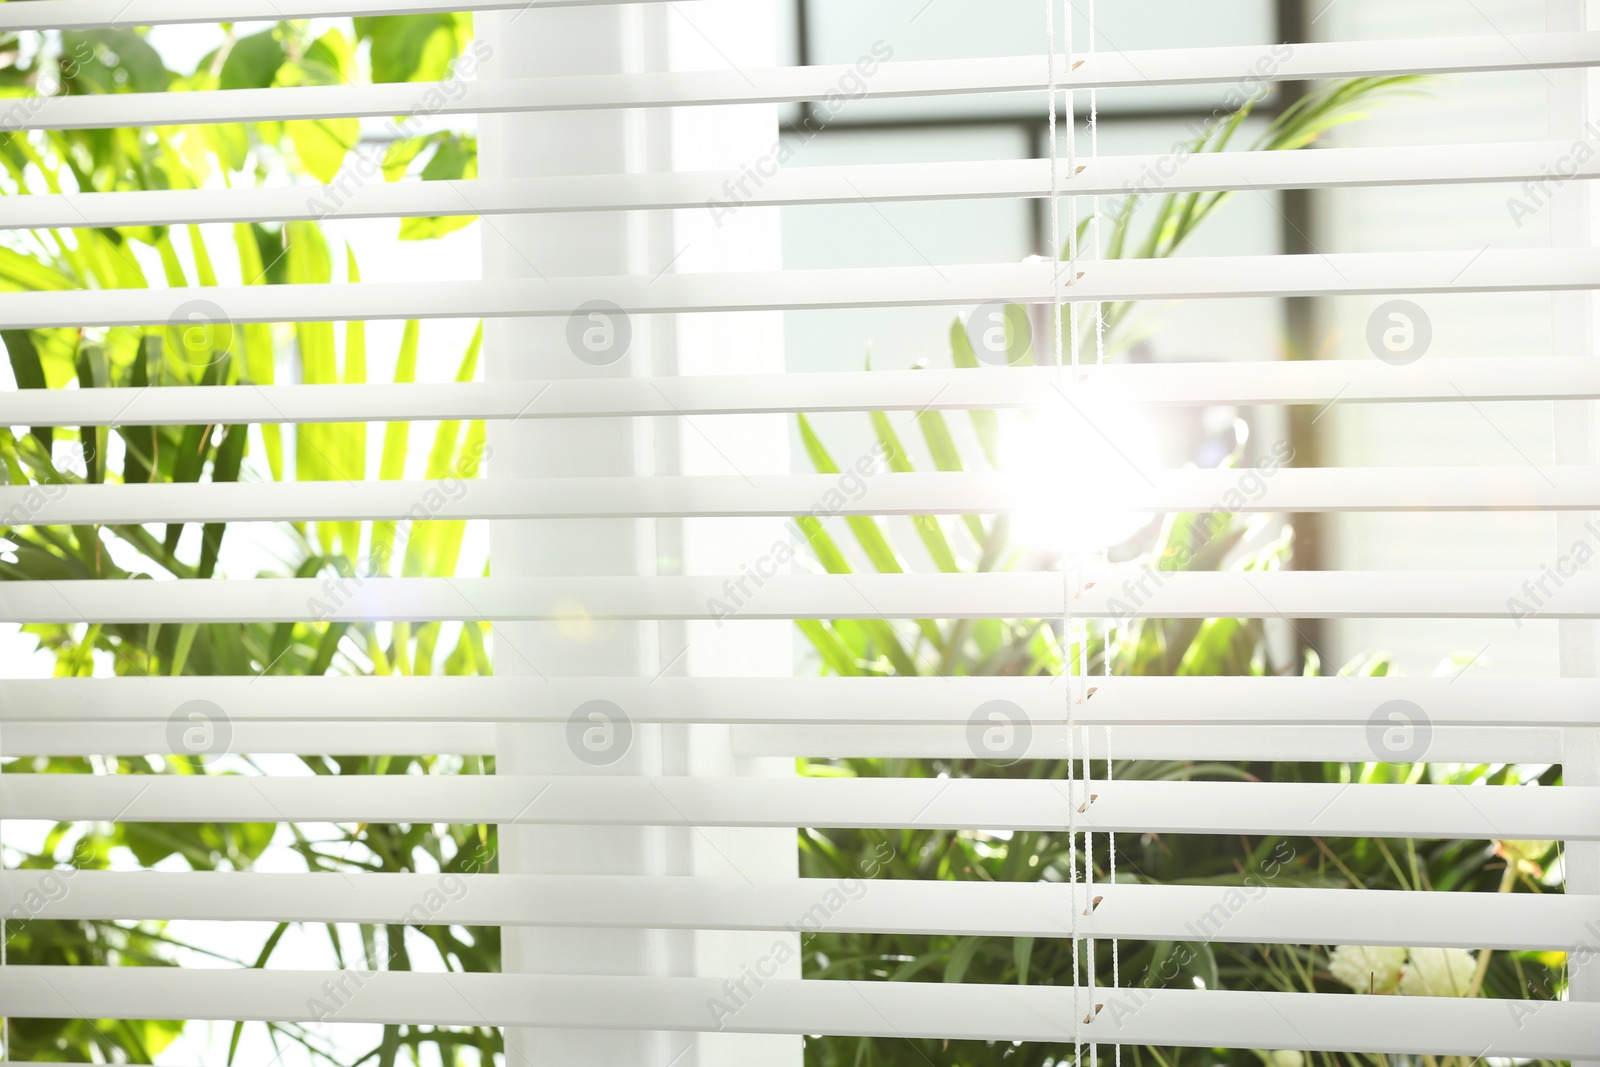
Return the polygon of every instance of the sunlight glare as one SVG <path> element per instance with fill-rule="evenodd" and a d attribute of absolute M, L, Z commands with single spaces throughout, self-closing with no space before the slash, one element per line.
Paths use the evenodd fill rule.
<path fill-rule="evenodd" d="M 1019 542 L 1034 548 L 1071 554 L 1095 553 L 1132 535 L 1149 517 L 1133 508 L 1145 496 L 1160 465 L 1156 434 L 1145 412 L 1102 395 L 1085 395 L 1068 402 L 1022 413 L 1004 428 L 1001 439 L 1002 470 L 1017 480 L 1024 498 L 1013 518 L 1013 533 Z"/>

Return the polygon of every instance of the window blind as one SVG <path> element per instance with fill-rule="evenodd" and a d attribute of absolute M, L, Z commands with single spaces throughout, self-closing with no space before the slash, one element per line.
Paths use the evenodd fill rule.
<path fill-rule="evenodd" d="M 1562 545 L 1576 544 L 1600 507 L 1594 403 L 1600 396 L 1589 293 L 1600 281 L 1586 208 L 1563 201 L 1560 247 L 1113 260 L 1074 234 L 1080 198 L 1124 196 L 1167 157 L 1079 154 L 1081 104 L 1100 89 L 1433 74 L 1538 71 L 1552 79 L 1552 127 L 1530 142 L 1200 154 L 1160 177 L 1162 192 L 1546 183 L 1588 118 L 1587 69 L 1600 63 L 1600 36 L 1558 3 L 1547 33 L 1115 51 L 1055 51 L 1057 4 L 1040 10 L 1041 55 L 943 60 L 875 58 L 853 99 L 1020 93 L 1052 117 L 1050 159 L 779 168 L 750 187 L 745 171 L 636 164 L 613 151 L 642 111 L 827 101 L 855 66 L 661 70 L 664 5 L 635 0 L 476 0 L 497 66 L 475 81 L 8 99 L 6 132 L 418 115 L 484 115 L 485 176 L 467 180 L 7 196 L 0 219 L 6 230 L 463 215 L 548 226 L 510 233 L 483 280 L 207 287 L 231 324 L 441 318 L 504 320 L 488 340 L 561 347 L 570 321 L 582 325 L 819 309 L 1022 304 L 1042 311 L 1042 365 L 800 374 L 697 372 L 690 352 L 642 371 L 568 361 L 550 377 L 500 362 L 481 383 L 23 390 L 0 395 L 4 425 L 77 427 L 489 420 L 500 444 L 488 478 L 416 514 L 432 485 L 417 480 L 0 487 L 0 520 L 11 526 L 474 519 L 500 523 L 492 577 L 31 582 L 0 585 L 0 623 L 492 622 L 496 677 L 90 677 L 0 681 L 0 753 L 15 756 L 164 751 L 175 711 L 198 699 L 225 710 L 235 752 L 469 752 L 500 756 L 494 776 L 0 775 L 0 819 L 113 822 L 488 823 L 512 831 L 571 828 L 572 856 L 541 870 L 516 845 L 464 895 L 426 905 L 435 876 L 75 871 L 64 894 L 39 870 L 0 871 L 0 911 L 29 918 L 455 924 L 504 927 L 504 974 L 0 966 L 0 1012 L 15 1018 L 320 1021 L 329 983 L 361 990 L 338 1004 L 336 1022 L 506 1027 L 508 1062 L 673 1063 L 676 1049 L 614 1034 L 846 1035 L 1051 1043 L 1067 1058 L 1139 1045 L 1575 1060 L 1600 1059 L 1600 684 L 1594 679 L 1600 576 L 1586 561 L 1541 574 L 1518 571 L 1152 571 L 1091 555 L 1013 573 L 756 574 L 711 534 L 703 573 L 632 563 L 609 539 L 622 523 L 815 516 L 839 475 L 661 473 L 605 451 L 618 420 L 1023 409 L 1089 425 L 1127 407 L 1169 412 L 1220 406 L 1557 401 L 1557 466 L 1286 467 L 1248 496 L 1229 469 L 1118 470 L 1127 486 L 1037 480 L 1001 471 L 877 472 L 825 517 L 1012 515 L 1054 492 L 1081 509 L 1167 513 L 1559 512 Z M 738 667 L 684 677 L 608 645 L 572 674 L 519 669 L 526 625 L 1041 619 L 1066 643 L 1091 619 L 1524 619 L 1561 625 L 1561 678 L 1093 677 L 1069 655 L 1060 677 L 741 677 Z M 797 828 L 1043 830 L 1079 837 L 1204 834 L 1566 842 L 1566 893 L 1501 894 L 1250 888 L 1115 881 L 879 881 L 857 899 L 850 881 L 778 876 Z M 1548 355 L 1463 361 L 1105 363 L 1077 349 L 1080 326 L 1115 301 L 1523 292 L 1570 296 Z M 586 246 L 661 210 L 717 216 L 762 207 L 975 199 L 1045 201 L 1064 260 L 901 267 L 689 269 Z M 1556 1002 L 1134 987 L 1093 969 L 1093 942 L 1108 939 L 1408 946 L 1567 953 L 1572 996 Z M 785 932 L 830 895 L 851 898 L 829 930 L 1065 939 L 1074 945 L 1074 982 L 1065 986 L 829 980 L 725 960 L 670 974 L 616 931 Z M 1116 760 L 1407 761 L 1424 753 L 1441 762 L 1562 764 L 1559 788 L 1104 779 L 1089 773 Z M 0 32 L 442 12 L 461 5 L 433 0 L 42 0 L 0 6 Z M 967 758 L 991 701 L 1027 731 L 1017 753 L 1067 763 L 1057 779 L 793 777 L 759 762 L 823 755 Z M 0 293 L 0 329 L 133 326 L 181 320 L 196 293 L 181 288 Z M 562 743 L 579 710 L 621 708 L 629 729 L 725 729 L 724 758 L 592 766 Z M 738 853 L 722 875 L 650 868 L 640 828 L 691 828 L 691 848 Z M 515 154 L 527 115 L 596 143 L 574 149 L 595 174 Z M 614 69 L 546 74 L 505 57 L 536 32 L 548 51 L 599 49 Z M 547 238 L 578 267 L 545 275 L 514 256 L 524 231 Z M 511 435 L 591 453 L 547 465 Z M 573 544 L 545 522 L 580 523 L 604 548 Z M 1560 177 L 1600 178 L 1592 152 Z M 799 1062 L 792 1043 L 763 1047 L 774 1062 Z M 542 941 L 528 931 L 578 931 L 579 941 Z M 596 936 L 590 967 L 570 951 Z"/>

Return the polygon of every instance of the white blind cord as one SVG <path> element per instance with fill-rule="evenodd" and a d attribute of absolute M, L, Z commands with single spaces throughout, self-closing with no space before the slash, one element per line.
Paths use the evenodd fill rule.
<path fill-rule="evenodd" d="M 1060 283 L 1060 192 L 1057 117 L 1057 83 L 1054 0 L 1045 0 L 1048 92 L 1047 97 L 1047 134 L 1050 176 L 1049 218 L 1050 232 L 1050 245 L 1048 253 L 1052 267 L 1052 353 L 1060 382 L 1063 348 Z"/>
<path fill-rule="evenodd" d="M 1092 934 L 1086 938 L 1085 949 L 1087 972 L 1088 1002 L 1084 1018 L 1094 1019 L 1097 990 L 1096 942 Z M 1094 898 L 1094 835 L 1091 828 L 1085 831 L 1085 851 L 1084 912 L 1092 911 Z M 1083 751 L 1083 793 L 1086 800 L 1091 795 L 1093 763 L 1088 729 L 1085 727 Z M 1080 643 L 1080 661 L 1084 679 L 1083 692 L 1087 691 L 1088 674 L 1089 620 L 1084 618 Z M 1089 1047 L 1091 1067 L 1098 1067 L 1098 1045 L 1091 1041 Z"/>
<path fill-rule="evenodd" d="M 1095 300 L 1092 310 L 1095 334 L 1095 361 L 1097 368 L 1104 365 L 1106 356 L 1104 304 Z M 1092 232 L 1091 255 L 1098 261 L 1103 255 L 1101 196 L 1096 192 L 1091 205 Z M 1089 103 L 1088 127 L 1091 159 L 1098 159 L 1098 118 L 1097 89 L 1091 88 L 1088 93 Z M 1111 656 L 1113 621 L 1105 618 L 1102 622 L 1102 670 L 1105 677 L 1110 678 L 1113 672 Z M 1096 50 L 1097 21 L 1095 0 L 1089 0 L 1087 12 L 1088 22 L 1087 53 L 1092 55 Z M 1110 830 L 1107 837 L 1108 857 L 1108 879 L 1114 886 L 1116 879 L 1116 833 Z M 1120 986 L 1119 939 L 1113 937 L 1111 952 L 1112 986 L 1114 990 Z M 1105 728 L 1106 782 L 1114 781 L 1111 745 L 1111 726 Z M 1122 1046 L 1119 1042 L 1113 1046 L 1115 1067 L 1122 1066 Z M 1089 669 L 1086 662 L 1084 668 L 1086 677 Z"/>
<path fill-rule="evenodd" d="M 1098 159 L 1098 125 L 1097 88 L 1089 88 L 1088 93 L 1089 104 L 1088 127 L 1091 159 Z M 1095 361 L 1097 366 L 1104 363 L 1105 355 L 1103 305 L 1100 301 L 1095 301 L 1092 308 L 1095 333 Z M 1091 203 L 1091 227 L 1092 231 L 1091 256 L 1097 260 L 1102 256 L 1100 197 L 1096 192 Z M 1089 0 L 1088 11 L 1088 40 L 1087 54 L 1092 55 L 1096 48 L 1096 17 L 1094 0 Z"/>
<path fill-rule="evenodd" d="M 1051 184 L 1049 202 L 1050 243 L 1047 251 L 1052 269 L 1051 328 L 1053 361 L 1056 368 L 1058 387 L 1064 384 L 1065 351 L 1061 268 L 1060 166 L 1057 121 L 1058 94 L 1057 89 L 1055 0 L 1045 0 L 1045 20 L 1048 88 L 1047 99 L 1047 136 Z M 1078 948 L 1078 912 L 1075 805 L 1072 801 L 1074 727 L 1073 716 L 1076 697 L 1073 691 L 1071 590 L 1071 573 L 1062 559 L 1062 620 L 1061 643 L 1068 740 L 1067 770 L 1069 890 L 1069 929 L 1072 955 L 1074 1060 L 1081 1061 L 1082 1033 L 1082 1010 L 1080 994 Z M 1069 12 L 1066 26 L 1068 63 L 1070 68 L 1071 25 Z"/>
<path fill-rule="evenodd" d="M 1092 898 L 1093 860 L 1093 830 L 1084 831 L 1082 845 L 1084 858 L 1081 901 L 1074 901 L 1073 922 L 1073 943 L 1075 999 L 1081 995 L 1080 956 L 1085 956 L 1089 997 L 1076 1008 L 1074 1026 L 1075 1063 L 1082 1064 L 1084 1045 L 1083 1027 L 1094 1011 L 1094 944 L 1080 939 L 1077 924 Z M 1063 629 L 1078 632 L 1076 660 L 1069 658 L 1067 668 L 1079 677 L 1076 686 L 1069 685 L 1074 707 L 1086 696 L 1088 639 L 1088 619 L 1069 619 Z M 1078 197 L 1067 195 L 1067 228 L 1068 258 L 1067 285 L 1077 282 L 1080 251 Z M 1067 89 L 1064 96 L 1064 116 L 1067 127 L 1067 157 L 1066 180 L 1070 183 L 1077 173 L 1076 91 Z M 1068 388 L 1076 388 L 1081 361 L 1080 310 L 1076 301 L 1066 304 L 1071 368 Z M 1090 785 L 1089 749 L 1084 735 L 1081 803 L 1070 806 L 1074 824 L 1069 835 L 1075 869 L 1077 853 L 1075 815 L 1080 807 L 1087 807 Z M 1074 66 L 1074 43 L 1073 8 L 1069 0 L 1064 6 L 1065 55 L 1068 71 Z M 1074 551 L 1070 559 L 1071 587 L 1081 591 L 1084 576 L 1081 557 Z M 1078 747 L 1076 722 L 1069 720 L 1069 790 L 1076 774 L 1072 768 L 1074 752 Z M 1057 285 L 1056 299 L 1064 300 L 1064 286 Z M 1095 1046 L 1089 1046 L 1092 1063 Z"/>
<path fill-rule="evenodd" d="M 1052 311 L 1053 353 L 1059 381 L 1069 349 L 1074 372 L 1078 363 L 1077 308 L 1068 304 L 1063 322 L 1064 286 L 1061 277 L 1062 236 L 1059 199 L 1061 191 L 1059 139 L 1056 111 L 1058 103 L 1055 60 L 1055 0 L 1046 0 L 1046 28 L 1049 39 L 1049 98 L 1048 115 L 1052 181 L 1050 258 L 1053 266 Z M 1069 799 L 1074 795 L 1077 736 L 1074 711 L 1080 697 L 1078 671 L 1084 668 L 1085 642 L 1077 641 L 1078 660 L 1074 659 L 1074 620 L 1070 602 L 1079 578 L 1077 560 L 1062 556 L 1062 637 L 1067 713 L 1067 787 Z M 1076 816 L 1079 803 L 1068 803 L 1068 838 L 1070 922 L 1072 960 L 1074 1064 L 1082 1064 L 1085 1006 L 1082 999 L 1079 917 L 1085 905 L 1080 898 L 1077 857 L 1078 839 Z M 1076 139 L 1074 94 L 1069 88 L 1062 99 L 1068 129 L 1067 146 L 1067 177 L 1076 174 Z M 1069 278 L 1075 279 L 1078 250 L 1076 201 L 1069 196 L 1067 245 Z M 1068 70 L 1072 67 L 1073 33 L 1070 4 L 1064 4 L 1064 52 Z M 1075 374 L 1067 379 L 1064 387 L 1071 389 L 1075 384 Z"/>
<path fill-rule="evenodd" d="M 1112 747 L 1112 727 L 1105 726 L 1105 736 L 1106 780 L 1108 785 L 1115 780 Z M 1116 883 L 1116 835 L 1113 831 L 1108 834 L 1108 881 L 1114 887 Z M 1120 988 L 1119 938 L 1113 937 L 1111 958 L 1113 991 Z M 1122 1067 L 1122 1046 L 1120 1042 L 1114 1045 L 1115 1067 Z"/>
<path fill-rule="evenodd" d="M 1098 122 L 1097 89 L 1091 88 L 1088 93 L 1088 131 L 1091 160 L 1098 157 Z M 1091 202 L 1089 256 L 1097 261 L 1100 256 L 1100 198 L 1096 194 Z M 1091 1019 L 1094 1013 L 1098 980 L 1096 942 L 1091 936 L 1087 945 L 1090 999 L 1089 1011 Z M 1095 334 L 1095 364 L 1097 368 L 1104 363 L 1104 335 L 1102 319 L 1102 304 L 1097 300 L 1091 307 Z M 1093 910 L 1094 857 L 1092 830 L 1086 837 L 1086 909 Z M 1083 623 L 1082 670 L 1084 677 L 1083 691 L 1087 695 L 1091 667 L 1088 660 L 1090 628 L 1087 618 Z M 1094 0 L 1089 0 L 1087 15 L 1087 36 L 1086 55 L 1095 53 L 1096 17 Z M 1092 753 L 1085 733 L 1085 795 L 1089 794 L 1092 775 Z M 1102 627 L 1102 660 L 1109 665 L 1108 628 Z M 1090 1043 L 1090 1059 L 1092 1067 L 1098 1067 L 1098 1043 Z M 1115 840 L 1108 837 L 1108 845 Z"/>

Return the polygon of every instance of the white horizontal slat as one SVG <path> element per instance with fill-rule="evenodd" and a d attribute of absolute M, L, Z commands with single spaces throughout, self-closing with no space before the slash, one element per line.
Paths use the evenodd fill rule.
<path fill-rule="evenodd" d="M 1089 1042 L 1215 1048 L 1326 1050 L 1562 1059 L 1588 1054 L 1600 1045 L 1600 1004 L 1538 1002 L 1519 1012 L 1496 1000 L 1175 989 L 1080 989 L 1040 986 L 771 979 L 732 1003 L 724 979 L 454 973 L 450 974 L 31 966 L 0 969 L 0 994 L 16 1018 L 160 1018 L 372 1023 L 817 1034 L 1071 1043 L 1077 1018 L 1091 1017 L 1082 1037 Z M 330 1005 L 328 989 L 354 990 Z"/>
<path fill-rule="evenodd" d="M 279 777 L 51 774 L 0 775 L 0 794 L 8 819 L 71 821 L 202 822 L 331 822 L 779 827 L 843 827 L 1058 830 L 1074 823 L 1081 831 L 1316 836 L 1379 836 L 1425 838 L 1600 840 L 1600 787 L 1477 787 L 1413 785 L 1138 781 L 1093 782 L 1023 779 L 720 778 L 576 776 L 556 777 L 390 775 Z"/>
<path fill-rule="evenodd" d="M 451 181 L 352 182 L 292 187 L 146 191 L 18 196 L 10 204 L 0 229 L 157 225 L 216 222 L 473 215 L 567 211 L 680 208 L 913 201 L 967 198 L 1038 198 L 1050 195 L 1049 160 L 1027 159 L 787 168 L 733 201 L 727 192 L 744 177 L 738 172 L 667 172 Z M 1061 178 L 1063 192 L 1074 195 L 1121 195 L 1161 172 L 1160 191 L 1272 189 L 1544 180 L 1551 162 L 1569 157 L 1571 145 L 1554 142 L 1435 146 L 1420 154 L 1408 147 L 1193 154 L 1174 168 L 1170 156 L 1111 156 L 1082 160 L 1075 173 Z M 1600 157 L 1571 162 L 1577 178 L 1600 177 Z"/>
<path fill-rule="evenodd" d="M 1232 886 L 1199 886 L 873 879 L 865 875 L 842 879 L 493 874 L 290 874 L 65 870 L 0 872 L 0 912 L 40 919 L 264 921 L 747 930 L 820 929 L 835 933 L 945 934 L 1012 937 L 1078 937 L 1278 944 L 1357 944 L 1566 951 L 1600 937 L 1600 897 L 1557 894 L 1430 893 L 1272 887 L 1261 875 Z"/>
<path fill-rule="evenodd" d="M 373 723 L 331 720 L 288 724 L 249 722 L 229 724 L 227 751 L 234 753 L 344 756 L 349 755 L 493 755 L 499 747 L 495 725 L 490 723 L 397 722 L 375 728 Z M 66 720 L 50 723 L 31 722 L 5 727 L 4 751 L 7 756 L 174 755 L 193 754 L 177 731 L 162 723 L 94 723 Z"/>
<path fill-rule="evenodd" d="M 127 581 L 33 581 L 0 583 L 0 622 L 206 622 L 544 620 L 887 618 L 1053 618 L 1065 613 L 1061 575 L 1049 572 L 970 574 L 778 575 L 758 587 L 748 579 L 742 596 L 735 577 L 644 577 L 423 579 L 377 578 Z M 1071 599 L 1071 614 L 1094 618 L 1454 618 L 1523 619 L 1600 618 L 1600 573 L 1580 572 L 1556 586 L 1540 572 L 1163 572 L 1136 570 L 1111 572 Z M 1533 582 L 1544 578 L 1546 595 L 1535 598 Z"/>
<path fill-rule="evenodd" d="M 33 486 L 0 487 L 0 521 L 37 525 L 213 522 L 513 519 L 517 518 L 798 516 L 813 513 L 841 516 L 1004 514 L 1037 506 L 1038 480 L 992 472 L 877 473 L 842 484 L 839 475 L 640 477 L 361 482 L 182 483 L 122 485 L 76 485 L 47 499 Z M 1590 510 L 1600 508 L 1600 469 L 1587 467 L 1517 468 L 1286 468 L 1250 475 L 1247 468 L 1130 471 L 1128 491 L 1108 500 L 1079 494 L 1084 506 L 1135 512 L 1294 512 Z"/>
<path fill-rule="evenodd" d="M 305 724 L 329 720 L 360 724 L 446 723 L 452 731 L 473 722 L 565 723 L 579 706 L 593 700 L 610 701 L 635 723 L 712 723 L 753 725 L 912 726 L 965 725 L 984 702 L 1005 699 L 1035 726 L 1060 726 L 1069 720 L 1065 685 L 1056 677 L 755 678 L 481 677 L 266 676 L 0 679 L 0 722 L 9 730 L 19 724 L 167 723 L 179 704 L 203 698 L 220 706 L 234 723 Z M 1433 724 L 1481 727 L 1600 727 L 1600 680 L 1591 678 L 1445 677 L 1148 677 L 1095 678 L 1069 714 L 1081 728 L 1161 728 L 1363 727 L 1378 707 L 1396 699 L 1417 704 Z"/>
<path fill-rule="evenodd" d="M 234 322 L 263 322 L 502 317 L 568 315 L 591 300 L 605 300 L 631 313 L 964 305 L 994 302 L 1049 303 L 1055 283 L 1052 263 L 1031 263 L 843 269 L 609 277 L 550 278 L 546 280 L 285 285 L 148 290 L 135 289 L 0 294 L 0 329 L 137 325 L 186 319 L 184 306 L 200 298 Z M 1600 287 L 1600 251 L 1590 249 L 1468 251 L 1080 261 L 1076 280 L 1063 268 L 1064 297 L 1068 302 L 1336 295 L 1340 294 L 1551 291 Z"/>
<path fill-rule="evenodd" d="M 1429 762 L 1558 764 L 1564 756 L 1559 729 L 1431 726 L 1426 749 L 1408 758 L 1385 751 L 1365 724 L 1349 726 L 1118 726 L 1110 739 L 1105 729 L 1080 729 L 1071 742 L 1064 727 L 1036 727 L 1020 759 L 1212 760 L 1298 762 L 1404 762 L 1425 757 Z M 227 751 L 246 754 L 363 755 L 491 755 L 500 747 L 494 724 L 481 722 L 384 722 L 378 734 L 370 722 L 329 719 L 306 722 L 231 722 Z M 828 757 L 972 758 L 982 754 L 965 726 L 857 727 L 736 726 L 732 729 L 732 751 L 739 756 Z M 5 753 L 15 756 L 56 756 L 189 754 L 185 741 L 165 722 L 113 723 L 60 720 L 51 723 L 29 722 L 5 727 Z"/>
<path fill-rule="evenodd" d="M 176 320 L 184 305 L 200 298 L 234 322 L 405 318 L 409 319 L 568 315 L 590 300 L 607 300 L 631 313 L 878 306 L 889 304 L 937 305 L 999 301 L 1048 302 L 1054 282 L 1048 263 L 931 268 L 927 267 L 684 275 L 669 273 L 657 277 L 557 278 L 536 282 L 496 281 L 339 284 L 156 290 L 108 290 L 0 295 L 0 328 L 21 329 L 73 323 L 85 326 L 135 325 Z"/>
<path fill-rule="evenodd" d="M 856 64 L 608 75 L 585 75 L 457 82 L 451 85 L 407 83 L 44 97 L 0 114 L 0 130 L 89 128 L 428 114 L 446 115 L 808 101 L 839 95 L 842 85 L 864 84 L 852 97 L 875 99 L 1046 91 L 1052 80 L 1048 56 L 1023 56 L 887 62 L 865 75 Z M 1098 53 L 1056 58 L 1054 83 L 1061 88 L 1106 88 L 1237 82 L 1245 71 L 1269 81 L 1435 73 L 1524 70 L 1587 66 L 1600 63 L 1600 33 L 1582 32 L 1241 46 Z"/>
<path fill-rule="evenodd" d="M 1013 481 L 997 474 L 879 474 L 862 480 L 858 498 L 849 500 L 836 475 L 648 477 L 459 480 L 424 482 L 295 482 L 77 486 L 36 508 L 26 507 L 30 487 L 0 487 L 0 520 L 17 507 L 33 524 L 292 521 L 296 520 L 449 519 L 802 515 L 820 507 L 835 515 L 989 512 L 1014 510 L 1024 490 Z M 837 510 L 823 505 L 824 499 L 844 502 Z"/>
<path fill-rule="evenodd" d="M 1524 359 L 1431 359 L 1405 366 L 1360 360 L 1114 364 L 1081 370 L 1077 382 L 1056 368 L 1034 367 L 645 378 L 601 378 L 519 382 L 20 390 L 0 391 L 0 424 L 53 426 L 351 422 L 357 421 L 655 416 L 884 410 L 893 411 L 1066 407 L 1068 397 L 1091 414 L 1101 395 L 1119 402 L 1165 405 L 1327 404 L 1333 402 L 1423 401 L 1442 402 L 1600 398 L 1600 367 L 1585 359 L 1539 357 Z"/>
<path fill-rule="evenodd" d="M 1250 726 L 1116 727 L 1109 738 L 1104 728 L 1077 729 L 1071 737 L 1065 726 L 1033 726 L 1025 747 L 1006 753 L 1006 759 L 1089 759 L 1202 761 L 1351 762 L 1516 763 L 1558 763 L 1562 760 L 1561 731 L 1548 728 L 1454 727 L 1429 724 L 1426 745 L 1410 755 L 1386 750 L 1381 740 L 1387 721 L 1377 727 L 1285 725 Z M 989 759 L 968 726 L 762 726 L 734 726 L 731 744 L 736 755 L 823 758 Z M 76 743 L 61 746 L 62 731 L 42 728 L 33 731 L 42 753 L 80 755 L 105 753 L 86 729 L 66 738 Z M 143 753 L 170 747 L 160 727 L 145 726 L 147 747 L 134 746 L 123 751 Z M 325 753 L 312 745 L 316 736 L 294 738 L 286 725 L 281 740 L 297 751 Z M 7 733 L 8 745 L 18 756 L 33 751 L 18 747 L 28 736 L 26 727 L 16 727 Z M 359 741 L 353 732 L 335 731 L 331 740 Z M 436 739 L 455 752 L 442 727 Z M 373 748 L 370 738 L 352 754 Z M 443 751 L 419 747 L 418 753 Z M 233 748 L 243 752 L 242 739 Z"/>
<path fill-rule="evenodd" d="M 456 12 L 579 7 L 651 2 L 656 0 L 39 0 L 33 4 L 16 3 L 0 8 L 0 31 L 134 27 L 192 23 L 235 22 Z"/>

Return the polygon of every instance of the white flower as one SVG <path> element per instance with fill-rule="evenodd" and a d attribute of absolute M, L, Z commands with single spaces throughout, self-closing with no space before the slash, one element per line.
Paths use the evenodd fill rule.
<path fill-rule="evenodd" d="M 1515 866 L 1519 872 L 1530 877 L 1542 879 L 1545 873 L 1540 861 L 1555 847 L 1556 841 L 1510 840 L 1501 840 L 1496 843 L 1496 853 Z"/>
<path fill-rule="evenodd" d="M 1304 1057 L 1302 1053 L 1295 1050 L 1277 1050 L 1270 1053 L 1271 1067 L 1304 1067 Z"/>
<path fill-rule="evenodd" d="M 1330 957 L 1330 970 L 1334 978 L 1358 993 L 1376 992 L 1382 994 L 1393 993 L 1398 983 L 1406 958 L 1406 949 L 1399 947 L 1378 947 L 1346 945 L 1336 947 Z"/>
<path fill-rule="evenodd" d="M 1456 948 L 1413 948 L 1400 980 L 1399 987 L 1402 994 L 1414 996 L 1463 997 L 1468 995 L 1477 966 L 1476 956 L 1467 950 Z"/>

